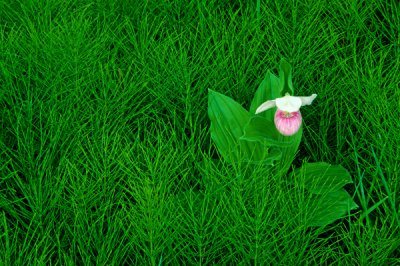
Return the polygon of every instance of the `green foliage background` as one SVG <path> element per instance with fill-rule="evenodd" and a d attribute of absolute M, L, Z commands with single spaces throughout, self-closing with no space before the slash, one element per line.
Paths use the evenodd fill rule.
<path fill-rule="evenodd" d="M 400 128 L 399 124 L 400 8 L 397 0 L 351 1 L 144 1 L 122 1 L 0 0 L 0 265 L 13 265 L 266 265 L 345 264 L 374 265 L 399 263 Z M 252 169 L 251 176 L 243 169 L 216 162 L 219 156 L 210 138 L 207 110 L 207 94 L 209 89 L 228 95 L 248 110 L 255 91 L 269 69 L 277 70 L 280 58 L 286 58 L 293 65 L 293 85 L 298 95 L 319 94 L 314 103 L 302 112 L 304 123 L 302 143 L 294 164 L 321 161 L 341 165 L 349 170 L 355 184 L 347 189 L 361 209 L 344 219 L 324 229 L 306 229 L 306 222 L 297 210 L 307 207 L 311 198 L 304 193 L 286 193 L 287 181 L 274 179 L 262 169 Z M 284 224 L 280 218 L 294 217 Z"/>

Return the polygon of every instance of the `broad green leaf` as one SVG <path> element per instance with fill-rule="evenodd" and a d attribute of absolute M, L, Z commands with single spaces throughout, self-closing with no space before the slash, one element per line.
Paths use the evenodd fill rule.
<path fill-rule="evenodd" d="M 280 79 L 280 95 L 279 97 L 283 96 L 287 93 L 291 94 L 289 95 L 294 95 L 294 90 L 292 82 L 292 68 L 290 64 L 284 59 L 282 59 L 280 63 L 279 77 Z"/>
<path fill-rule="evenodd" d="M 280 91 L 279 78 L 275 76 L 275 75 L 268 71 L 264 79 L 259 86 L 252 101 L 250 108 L 250 113 L 255 114 L 256 109 L 263 103 L 269 100 L 272 100 L 280 97 Z M 259 115 L 273 122 L 274 120 L 274 115 L 276 111 L 276 108 L 271 108 L 271 109 L 261 113 Z"/>
<path fill-rule="evenodd" d="M 324 226 L 329 224 L 349 213 L 352 210 L 358 208 L 358 205 L 354 202 L 352 198 L 343 188 L 339 190 L 330 192 L 325 194 L 319 195 L 313 195 L 306 210 L 306 216 L 307 222 L 309 226 Z"/>
<path fill-rule="evenodd" d="M 239 104 L 232 99 L 226 96 L 211 90 L 209 90 L 208 103 L 208 114 L 211 121 L 211 136 L 219 151 L 226 161 L 230 162 L 239 160 L 240 156 L 240 147 L 239 138 L 244 134 L 243 129 L 250 119 L 249 113 Z"/>
<path fill-rule="evenodd" d="M 273 146 L 281 146 L 283 147 L 291 145 L 293 141 L 291 142 L 285 142 L 279 141 L 281 134 L 277 130 L 274 123 L 265 118 L 259 116 L 251 117 L 249 122 L 244 129 L 244 135 L 240 138 L 243 140 L 264 142 L 268 145 Z"/>
<path fill-rule="evenodd" d="M 272 164 L 272 162 L 279 159 L 281 155 L 280 151 L 270 149 L 266 141 L 249 141 L 241 138 L 244 134 L 245 125 L 250 121 L 250 114 L 239 104 L 232 99 L 219 93 L 209 90 L 209 103 L 208 112 L 211 122 L 211 136 L 219 151 L 225 160 L 230 163 L 234 162 L 243 161 L 253 163 L 257 163 Z"/>
<path fill-rule="evenodd" d="M 255 164 L 273 165 L 275 161 L 279 161 L 282 157 L 282 153 L 280 149 L 275 147 L 271 147 L 268 142 L 257 141 L 257 142 L 252 141 L 248 141 L 244 139 L 240 139 L 241 147 L 247 147 L 241 150 L 250 150 L 250 152 L 246 154 L 242 154 L 242 160 L 245 162 Z"/>
<path fill-rule="evenodd" d="M 288 136 L 280 135 L 278 141 L 282 143 L 281 145 L 282 157 L 278 164 L 276 168 L 276 175 L 281 176 L 286 175 L 292 165 L 293 160 L 294 160 L 298 150 L 301 141 L 302 135 L 302 127 L 300 127 L 299 131 L 295 134 L 291 136 Z M 291 144 L 286 146 L 285 145 L 285 144 Z"/>
<path fill-rule="evenodd" d="M 353 182 L 350 175 L 347 170 L 343 167 L 339 165 L 333 165 L 323 162 L 319 162 L 315 163 L 306 163 L 299 169 L 294 172 L 294 178 L 301 178 L 301 183 L 306 189 L 312 193 L 317 194 L 322 194 L 339 190 L 345 185 Z"/>

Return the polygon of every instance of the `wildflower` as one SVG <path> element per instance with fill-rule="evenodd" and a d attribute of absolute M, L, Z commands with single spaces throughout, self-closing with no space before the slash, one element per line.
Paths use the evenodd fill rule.
<path fill-rule="evenodd" d="M 299 110 L 301 106 L 310 105 L 315 98 L 316 98 L 317 94 L 312 94 L 311 96 L 305 97 L 290 96 L 287 92 L 286 95 L 283 97 L 272 100 L 267 101 L 262 104 L 257 108 L 256 113 L 257 114 L 264 111 L 276 106 L 277 108 L 274 119 L 275 125 L 278 131 L 282 134 L 286 136 L 290 136 L 295 134 L 299 129 L 302 122 L 302 118 L 301 114 Z"/>

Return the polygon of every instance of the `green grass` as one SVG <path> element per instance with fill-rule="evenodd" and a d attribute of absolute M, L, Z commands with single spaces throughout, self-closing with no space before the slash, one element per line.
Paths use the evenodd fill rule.
<path fill-rule="evenodd" d="M 349 1 L 173 1 L 122 1 L 0 0 L 0 265 L 328 265 L 400 265 L 400 149 L 399 102 L 400 44 L 400 6 L 395 0 Z M 288 191 L 286 180 L 276 180 L 261 168 L 251 172 L 215 160 L 219 155 L 210 138 L 207 110 L 207 90 L 211 89 L 232 97 L 246 108 L 268 69 L 275 71 L 282 56 L 292 63 L 295 89 L 298 95 L 319 94 L 313 105 L 303 108 L 304 134 L 295 163 L 323 161 L 347 167 L 355 184 L 346 188 L 360 207 L 357 211 L 324 229 L 307 228 L 305 220 L 295 210 L 307 205 L 308 197 L 300 191 Z"/>

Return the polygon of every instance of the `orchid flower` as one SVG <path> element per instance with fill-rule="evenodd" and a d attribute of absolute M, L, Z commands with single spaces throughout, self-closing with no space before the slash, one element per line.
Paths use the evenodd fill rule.
<path fill-rule="evenodd" d="M 286 136 L 290 136 L 295 134 L 299 129 L 302 122 L 302 118 L 301 114 L 299 110 L 301 106 L 310 105 L 315 98 L 316 98 L 317 94 L 313 94 L 307 97 L 301 96 L 290 96 L 287 92 L 284 97 L 278 98 L 274 100 L 270 100 L 265 102 L 258 107 L 256 111 L 256 114 L 267 110 L 276 106 L 277 108 L 274 119 L 275 125 L 278 131 L 282 134 Z"/>

